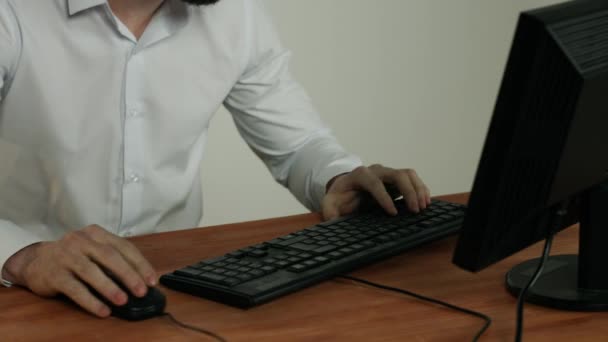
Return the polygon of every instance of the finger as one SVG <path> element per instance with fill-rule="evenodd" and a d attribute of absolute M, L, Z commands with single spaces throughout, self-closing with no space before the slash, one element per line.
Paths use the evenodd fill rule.
<path fill-rule="evenodd" d="M 400 192 L 403 196 L 408 209 L 417 214 L 420 210 L 420 204 L 418 200 L 418 196 L 415 187 L 412 183 L 412 181 L 407 173 L 402 171 L 397 171 L 394 176 L 390 181 L 398 187 Z"/>
<path fill-rule="evenodd" d="M 388 193 L 380 177 L 384 177 L 383 173 L 386 172 L 383 167 L 379 167 L 372 172 L 370 169 L 364 169 L 353 175 L 355 183 L 362 189 L 370 193 L 372 196 L 386 212 L 392 215 L 397 215 L 397 210 L 390 195 Z"/>
<path fill-rule="evenodd" d="M 335 196 L 327 195 L 326 195 L 322 202 L 322 212 L 323 220 L 326 221 L 332 220 L 338 218 L 340 215 L 338 207 L 335 200 Z"/>
<path fill-rule="evenodd" d="M 152 266 L 136 247 L 130 241 L 118 237 L 114 235 L 110 235 L 111 244 L 123 255 L 126 260 L 138 273 L 143 279 L 148 286 L 155 286 L 158 282 L 158 278 L 156 272 Z"/>
<path fill-rule="evenodd" d="M 425 209 L 430 203 L 430 192 L 428 188 L 421 179 L 418 175 L 416 171 L 412 169 L 409 169 L 404 171 L 409 177 L 414 188 L 416 192 L 417 198 L 420 208 Z"/>
<path fill-rule="evenodd" d="M 108 317 L 111 312 L 109 308 L 92 294 L 86 287 L 86 286 L 79 281 L 72 275 L 67 275 L 57 280 L 55 286 L 57 291 L 63 293 L 78 305 L 87 311 L 99 317 Z"/>
<path fill-rule="evenodd" d="M 327 194 L 324 198 L 322 202 L 322 213 L 324 220 L 332 220 L 337 218 L 347 213 L 354 211 L 358 205 L 360 201 L 356 201 L 359 197 L 356 191 L 350 191 L 342 193 L 333 193 Z M 354 208 L 350 210 L 347 210 L 353 207 L 354 205 Z M 348 206 L 344 207 L 346 203 Z"/>
<path fill-rule="evenodd" d="M 109 233 L 102 228 L 97 226 L 90 226 L 83 230 L 86 236 L 86 244 L 83 248 L 83 252 L 97 263 L 103 266 L 119 282 L 132 293 L 138 297 L 142 297 L 146 294 L 147 290 L 146 282 L 139 273 L 137 269 L 129 262 L 123 252 L 114 246 L 113 235 Z"/>
<path fill-rule="evenodd" d="M 340 206 L 340 211 L 341 215 L 343 215 L 350 214 L 354 212 L 360 207 L 362 200 L 361 196 L 354 196 L 350 201 L 342 203 Z"/>
<path fill-rule="evenodd" d="M 117 305 L 124 305 L 127 301 L 127 294 L 123 291 L 101 270 L 99 266 L 86 257 L 81 257 L 73 260 L 70 266 L 70 269 L 80 280 L 94 288 L 98 293 Z"/>

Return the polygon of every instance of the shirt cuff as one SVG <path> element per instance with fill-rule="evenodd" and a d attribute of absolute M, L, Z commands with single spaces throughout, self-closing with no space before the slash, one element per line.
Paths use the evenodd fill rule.
<path fill-rule="evenodd" d="M 315 178 L 313 182 L 312 192 L 311 194 L 313 198 L 313 203 L 315 211 L 320 211 L 322 202 L 327 190 L 326 186 L 331 179 L 338 175 L 351 172 L 356 168 L 362 165 L 362 161 L 356 156 L 350 156 L 338 160 L 331 163 L 321 170 Z"/>

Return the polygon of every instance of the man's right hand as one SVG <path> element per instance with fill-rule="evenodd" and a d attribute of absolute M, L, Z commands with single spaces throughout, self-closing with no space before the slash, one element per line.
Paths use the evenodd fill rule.
<path fill-rule="evenodd" d="M 9 258 L 4 267 L 4 272 L 8 275 L 7 279 L 18 285 L 25 286 L 38 295 L 49 297 L 62 293 L 86 310 L 100 317 L 108 317 L 111 310 L 90 292 L 86 285 L 90 286 L 103 296 L 116 305 L 124 305 L 127 301 L 127 294 L 106 274 L 107 270 L 135 295 L 140 297 L 146 294 L 148 286 L 154 286 L 157 282 L 156 272 L 135 246 L 130 242 L 110 233 L 95 224 L 80 230 L 68 233 L 59 241 L 43 242 L 26 247 Z"/>

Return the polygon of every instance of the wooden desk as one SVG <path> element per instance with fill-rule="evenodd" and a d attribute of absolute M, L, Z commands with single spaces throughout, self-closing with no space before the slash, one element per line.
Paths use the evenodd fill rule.
<path fill-rule="evenodd" d="M 168 300 L 167 310 L 183 321 L 214 331 L 230 341 L 469 341 L 483 324 L 480 319 L 404 296 L 370 288 L 342 280 L 331 280 L 249 310 L 237 309 L 163 288 Z M 537 244 L 477 274 L 468 273 L 451 264 L 451 257 L 456 238 L 448 238 L 354 272 L 355 276 L 420 293 L 488 314 L 494 322 L 481 341 L 513 341 L 515 300 L 503 287 L 504 273 L 517 263 L 540 255 L 542 245 Z M 55 341 L 212 341 L 204 336 L 175 326 L 165 317 L 135 323 L 122 321 L 115 318 L 97 319 L 67 303 L 39 298 L 22 289 L 0 289 L 0 341 L 50 340 Z M 290 217 L 138 237 L 132 239 L 159 271 L 164 273 L 204 258 L 219 255 L 236 248 L 263 241 L 317 223 L 320 219 L 315 213 Z M 608 313 L 584 313 L 559 311 L 527 304 L 525 315 L 525 341 L 608 341 Z M 574 226 L 555 237 L 553 254 L 577 252 L 577 230 Z M 467 195 L 442 196 L 442 198 L 465 203 Z"/>

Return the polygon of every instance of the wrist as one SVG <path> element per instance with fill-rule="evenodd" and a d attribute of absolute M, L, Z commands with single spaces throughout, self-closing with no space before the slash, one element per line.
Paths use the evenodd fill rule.
<path fill-rule="evenodd" d="M 336 180 L 342 176 L 343 176 L 349 173 L 347 172 L 336 175 L 327 182 L 325 192 L 328 193 L 331 187 Z"/>
<path fill-rule="evenodd" d="M 10 285 L 25 285 L 25 282 L 23 278 L 23 272 L 31 260 L 34 259 L 36 252 L 41 243 L 36 243 L 25 247 L 20 250 L 11 256 L 5 263 L 1 273 L 1 278 L 6 281 L 10 283 Z"/>

